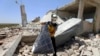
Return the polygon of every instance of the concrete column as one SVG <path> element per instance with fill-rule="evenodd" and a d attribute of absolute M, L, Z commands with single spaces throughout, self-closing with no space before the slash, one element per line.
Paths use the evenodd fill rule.
<path fill-rule="evenodd" d="M 78 14 L 78 18 L 82 19 L 83 18 L 84 6 L 84 0 L 79 0 L 79 5 Z"/>
<path fill-rule="evenodd" d="M 96 8 L 96 12 L 94 20 L 94 29 L 97 34 L 100 30 L 100 6 L 99 6 L 97 7 Z"/>
<path fill-rule="evenodd" d="M 83 14 L 84 10 L 84 0 L 78 0 L 79 2 L 78 15 L 77 17 L 83 20 Z M 83 33 L 83 21 L 82 21 L 81 25 L 79 29 L 79 32 L 82 33 Z"/>
<path fill-rule="evenodd" d="M 21 14 L 22 22 L 22 26 L 25 27 L 26 27 L 27 21 L 27 17 L 25 11 L 25 6 L 24 5 L 20 5 Z"/>

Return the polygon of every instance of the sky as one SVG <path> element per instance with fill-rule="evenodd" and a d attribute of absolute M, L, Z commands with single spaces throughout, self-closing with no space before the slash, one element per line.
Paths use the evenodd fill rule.
<path fill-rule="evenodd" d="M 17 5 L 15 1 L 17 0 L 0 0 L 0 23 L 21 23 L 21 18 L 20 7 L 21 1 L 23 1 L 21 2 L 25 5 L 25 9 L 27 16 L 27 18 L 28 22 L 29 22 L 35 18 L 36 17 L 40 16 L 42 18 L 46 13 L 47 12 L 50 10 L 55 10 L 58 6 L 58 8 L 73 1 L 73 0 L 19 0 L 18 1 L 19 5 L 18 3 Z"/>

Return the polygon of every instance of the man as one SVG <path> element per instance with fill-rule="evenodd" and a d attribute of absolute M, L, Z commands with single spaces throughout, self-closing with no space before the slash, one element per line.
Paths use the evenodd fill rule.
<path fill-rule="evenodd" d="M 48 22 L 48 28 L 51 38 L 54 49 L 54 53 L 53 56 L 57 56 L 56 53 L 57 52 L 56 47 L 55 39 L 54 35 L 57 28 L 56 19 L 57 21 L 57 16 L 54 14 L 52 14 L 51 17 L 51 22 Z"/>
<path fill-rule="evenodd" d="M 55 39 L 54 35 L 57 28 L 56 19 L 57 21 L 57 16 L 54 14 L 52 14 L 51 17 L 51 21 L 46 21 L 46 20 L 41 22 L 41 25 L 43 25 L 47 24 L 48 26 L 48 28 L 50 35 L 53 46 L 54 50 L 54 52 L 53 56 L 57 56 L 56 53 L 56 46 Z M 45 54 L 46 56 L 48 55 L 46 54 Z"/>

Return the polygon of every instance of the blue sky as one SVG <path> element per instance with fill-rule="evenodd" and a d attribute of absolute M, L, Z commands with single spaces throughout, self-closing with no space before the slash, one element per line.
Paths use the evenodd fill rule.
<path fill-rule="evenodd" d="M 40 16 L 42 19 L 43 15 L 46 15 L 44 14 L 50 10 L 53 10 L 57 8 L 58 7 L 60 7 L 73 1 L 74 0 L 22 0 L 22 1 L 25 6 L 25 9 L 27 14 L 27 18 L 28 22 L 29 22 L 35 18 L 35 17 Z M 14 2 L 17 0 L 0 0 L 0 23 L 21 23 L 21 18 L 20 9 L 19 5 Z M 18 0 L 19 4 L 21 1 L 21 0 Z"/>

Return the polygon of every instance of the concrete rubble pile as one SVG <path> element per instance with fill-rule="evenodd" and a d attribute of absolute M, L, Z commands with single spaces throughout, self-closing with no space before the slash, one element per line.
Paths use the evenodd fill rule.
<path fill-rule="evenodd" d="M 13 38 L 12 37 L 19 34 L 20 31 L 21 33 L 21 30 L 16 28 L 17 29 L 9 28 L 4 28 L 0 29 L 0 47 L 5 43 L 7 42 L 8 44 L 10 40 L 11 42 Z"/>
<path fill-rule="evenodd" d="M 57 56 L 100 56 L 100 34 L 98 34 L 94 35 L 90 33 L 91 34 L 87 37 L 82 37 L 84 36 L 78 37 L 80 36 L 75 36 L 75 38 L 72 38 L 65 43 L 64 44 L 64 45 L 58 48 L 57 49 Z M 19 32 L 23 32 L 23 35 L 28 36 L 26 39 L 28 38 L 29 39 L 29 35 L 32 35 L 30 34 L 34 35 L 38 35 L 40 32 L 40 27 L 41 27 L 40 25 L 38 29 L 37 26 L 34 28 L 33 29 L 30 25 L 30 28 L 26 27 L 28 28 L 6 28 L 0 29 L 0 51 L 2 46 L 3 51 L 4 50 L 8 47 L 5 47 L 3 46 L 10 42 L 15 38 L 12 37 L 19 34 Z M 22 40 L 15 51 L 14 55 L 12 56 L 32 56 L 33 54 L 31 50 L 32 50 L 32 48 L 33 42 L 29 40 L 30 42 L 28 43 L 27 41 L 27 43 L 23 41 Z M 48 54 L 48 56 L 52 56 L 54 54 Z M 38 54 L 38 56 L 43 56 L 45 55 Z M 31 36 L 30 39 L 32 39 Z M 23 40 L 25 37 L 22 39 Z"/>
<path fill-rule="evenodd" d="M 31 52 L 32 48 L 32 46 L 33 42 L 32 44 L 30 43 L 26 44 L 28 43 L 21 42 L 16 50 L 15 54 L 12 56 L 32 56 L 33 53 Z M 29 45 L 30 44 L 32 45 Z"/>
<path fill-rule="evenodd" d="M 63 50 L 63 54 L 62 52 L 58 53 L 60 52 L 56 53 L 60 56 L 100 56 L 100 34 L 95 35 L 97 36 L 93 36 L 88 39 L 86 39 L 79 37 L 75 37 L 75 40 L 71 40 L 68 42 L 66 42 L 66 43 L 62 49 Z M 61 54 L 60 55 L 60 53 L 61 53 Z"/>
<path fill-rule="evenodd" d="M 19 29 L 15 28 L 2 28 L 4 29 L 0 29 L 0 38 L 2 38 L 2 36 L 9 37 L 11 37 L 15 35 L 19 35 L 17 34 L 21 31 L 19 27 Z"/>
<path fill-rule="evenodd" d="M 80 37 L 75 37 L 75 39 L 72 39 L 64 44 L 65 45 L 57 49 L 57 55 L 60 56 L 100 56 L 100 34 L 95 35 L 97 36 L 91 36 L 91 37 L 87 39 Z M 47 55 L 50 56 L 52 56 L 52 54 Z M 40 54 L 40 56 L 41 56 L 41 55 Z"/>
<path fill-rule="evenodd" d="M 9 28 L 7 27 L 5 28 L 0 29 L 0 56 L 11 56 L 16 48 L 21 38 L 22 32 L 21 28 L 14 27 L 16 28 L 10 27 Z"/>
<path fill-rule="evenodd" d="M 81 56 L 83 55 L 84 56 L 84 55 L 87 56 L 100 56 L 100 34 L 95 35 L 97 36 L 93 36 L 89 38 L 91 39 L 83 40 L 86 44 L 84 48 L 83 48 L 81 52 Z"/>
<path fill-rule="evenodd" d="M 100 34 L 96 34 L 95 36 L 85 37 L 84 38 L 82 37 L 75 36 L 77 37 L 73 38 L 65 43 L 65 44 L 57 49 L 57 55 L 60 56 L 100 56 Z M 33 43 L 27 43 L 21 42 L 19 46 L 18 47 L 18 48 L 15 53 L 14 56 L 31 56 L 34 54 L 31 52 L 32 46 Z M 43 54 L 37 54 L 39 55 L 38 56 L 44 56 Z M 48 54 L 48 56 L 52 56 L 54 54 Z M 35 56 L 36 56 L 38 55 L 34 55 Z"/>

